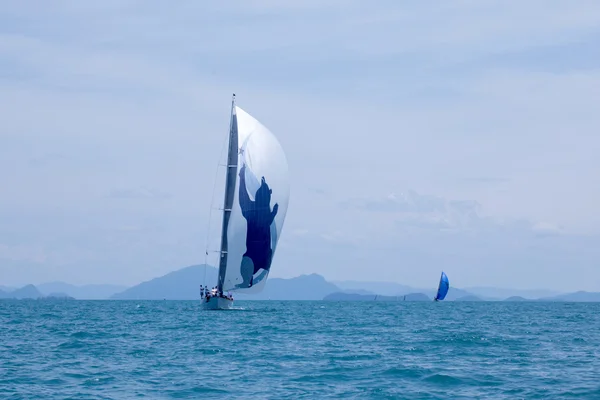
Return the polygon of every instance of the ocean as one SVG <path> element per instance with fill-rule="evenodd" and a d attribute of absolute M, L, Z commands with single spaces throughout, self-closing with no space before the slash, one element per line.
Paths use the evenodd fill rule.
<path fill-rule="evenodd" d="M 217 399 L 479 399 L 600 399 L 600 303 L 415 302 L 299 302 L 293 301 L 235 302 L 239 309 L 228 311 L 202 311 L 198 301 L 123 301 L 12 300 L 0 302 L 0 399 Z"/>

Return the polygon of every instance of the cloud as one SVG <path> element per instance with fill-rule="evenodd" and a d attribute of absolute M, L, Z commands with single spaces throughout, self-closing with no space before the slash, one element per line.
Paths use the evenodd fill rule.
<path fill-rule="evenodd" d="M 115 189 L 110 192 L 109 197 L 116 199 L 167 199 L 171 197 L 171 195 L 167 193 L 154 189 L 144 188 L 138 188 L 136 189 L 130 188 L 126 189 Z"/>
<path fill-rule="evenodd" d="M 356 198 L 341 202 L 342 206 L 374 212 L 392 214 L 399 223 L 413 226 L 420 225 L 432 227 L 449 227 L 464 222 L 470 222 L 483 219 L 480 215 L 482 207 L 478 202 L 471 200 L 449 200 L 433 195 L 422 195 L 413 190 L 409 190 L 398 195 L 391 194 L 384 198 Z"/>
<path fill-rule="evenodd" d="M 558 225 L 551 223 L 543 222 L 539 222 L 532 225 L 532 230 L 536 233 L 538 237 L 545 237 L 552 236 L 561 235 L 565 234 L 564 228 Z"/>
<path fill-rule="evenodd" d="M 302 228 L 298 228 L 291 231 L 291 234 L 295 236 L 302 236 L 307 235 L 310 231 L 307 229 Z"/>
<path fill-rule="evenodd" d="M 371 211 L 399 213 L 413 212 L 418 213 L 425 213 L 441 211 L 445 211 L 447 204 L 445 200 L 435 196 L 420 195 L 414 191 L 411 190 L 405 193 L 401 193 L 400 195 L 390 194 L 385 198 L 381 199 L 353 199 L 340 203 L 344 206 L 349 205 Z"/>
<path fill-rule="evenodd" d="M 329 243 L 338 246 L 347 246 L 352 247 L 357 246 L 364 242 L 365 236 L 361 234 L 361 232 L 357 230 L 353 231 L 347 231 L 335 230 L 333 231 L 319 234 L 319 238 L 324 240 Z"/>
<path fill-rule="evenodd" d="M 73 160 L 65 155 L 58 153 L 48 153 L 29 159 L 29 165 L 36 168 L 47 167 L 53 165 L 63 165 Z"/>
<path fill-rule="evenodd" d="M 413 190 L 409 190 L 398 195 L 391 194 L 383 198 L 354 198 L 341 203 L 343 208 L 351 212 L 361 211 L 369 213 L 378 223 L 371 226 L 376 229 L 368 236 L 372 240 L 381 240 L 376 238 L 379 231 L 379 235 L 412 234 L 418 233 L 427 237 L 427 232 L 463 234 L 473 233 L 498 235 L 508 237 L 515 235 L 519 236 L 526 235 L 540 237 L 546 237 L 559 234 L 566 234 L 565 229 L 553 223 L 539 222 L 516 218 L 496 218 L 486 215 L 481 204 L 473 200 L 453 200 L 434 195 L 426 195 L 420 194 Z M 393 221 L 395 225 L 389 225 L 389 221 Z M 384 230 L 387 221 L 388 230 Z M 362 229 L 369 229 L 366 225 Z"/>
<path fill-rule="evenodd" d="M 115 228 L 116 231 L 123 232 L 139 232 L 144 230 L 147 229 L 139 226 L 131 225 L 125 225 L 123 226 L 119 226 Z"/>
<path fill-rule="evenodd" d="M 48 260 L 48 254 L 42 249 L 38 246 L 10 245 L 0 243 L 0 260 L 7 260 L 21 262 L 27 262 L 42 263 Z"/>
<path fill-rule="evenodd" d="M 498 177 L 489 177 L 482 176 L 478 177 L 474 177 L 464 178 L 462 180 L 465 182 L 469 183 L 486 185 L 488 184 L 492 185 L 493 184 L 498 184 L 510 182 L 510 179 L 506 178 Z"/>

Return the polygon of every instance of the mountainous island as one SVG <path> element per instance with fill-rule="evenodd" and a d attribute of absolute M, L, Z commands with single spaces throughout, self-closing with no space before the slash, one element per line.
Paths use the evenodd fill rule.
<path fill-rule="evenodd" d="M 30 284 L 23 287 L 12 290 L 0 290 L 0 299 L 15 299 L 19 300 L 24 299 L 51 299 L 72 300 L 76 299 L 64 293 L 51 293 L 45 296 L 38 288 Z"/>

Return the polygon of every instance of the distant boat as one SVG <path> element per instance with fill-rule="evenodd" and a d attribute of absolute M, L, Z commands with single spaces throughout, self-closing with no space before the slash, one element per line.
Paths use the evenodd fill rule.
<path fill-rule="evenodd" d="M 289 185 L 287 159 L 276 137 L 257 120 L 236 105 L 234 93 L 232 101 L 223 212 L 222 220 L 219 268 L 216 288 L 202 295 L 203 309 L 230 309 L 233 305 L 233 296 L 223 294 L 227 292 L 257 293 L 262 290 L 266 282 L 286 215 L 289 197 Z"/>
<path fill-rule="evenodd" d="M 437 293 L 434 299 L 434 301 L 439 301 L 444 300 L 448 292 L 449 288 L 449 281 L 447 275 L 442 271 L 438 288 Z"/>

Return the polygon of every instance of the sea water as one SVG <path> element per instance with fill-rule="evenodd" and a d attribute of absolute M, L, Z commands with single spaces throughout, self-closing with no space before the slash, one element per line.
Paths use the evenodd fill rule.
<path fill-rule="evenodd" d="M 600 304 L 589 303 L 423 302 L 235 302 L 239 309 L 228 311 L 203 311 L 197 301 L 79 301 L 12 300 L 0 302 L 0 399 L 128 399 L 132 398 L 311 399 L 337 398 L 378 399 L 463 399 L 482 398 L 505 399 L 549 399 L 572 398 L 600 399 Z"/>

